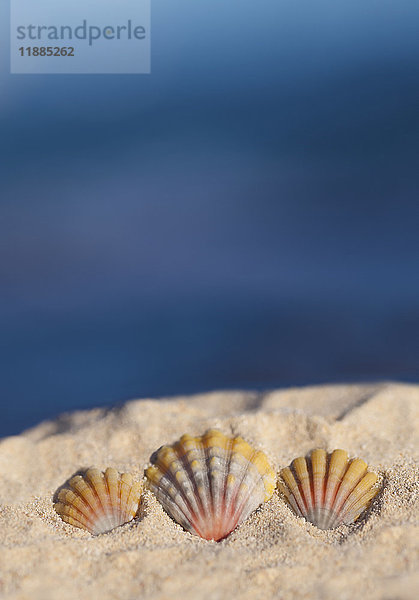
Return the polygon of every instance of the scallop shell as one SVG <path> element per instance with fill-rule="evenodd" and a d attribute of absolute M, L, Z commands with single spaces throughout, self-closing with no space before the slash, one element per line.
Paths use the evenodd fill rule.
<path fill-rule="evenodd" d="M 133 477 L 127 473 L 120 475 L 114 468 L 109 468 L 103 473 L 97 469 L 89 468 L 83 476 L 79 475 L 74 476 L 69 482 L 70 489 L 62 488 L 58 495 L 58 502 L 53 506 L 64 521 L 72 525 L 89 531 L 92 535 L 96 535 L 107 532 L 133 519 L 138 511 L 141 489 L 141 483 L 133 481 Z"/>
<path fill-rule="evenodd" d="M 149 487 L 155 494 L 168 514 L 188 531 L 205 539 L 218 541 L 224 538 L 240 524 L 262 503 L 272 496 L 275 486 L 275 475 L 264 453 L 255 449 L 240 437 L 229 437 L 216 430 L 210 430 L 200 437 L 184 435 L 172 446 L 163 446 L 152 458 L 154 465 L 145 470 Z"/>
<path fill-rule="evenodd" d="M 368 506 L 379 490 L 375 485 L 379 477 L 374 473 L 368 472 L 366 462 L 358 458 L 349 461 L 347 452 L 339 449 L 328 455 L 323 449 L 317 449 L 312 451 L 309 458 L 301 457 L 294 459 L 290 467 L 283 468 L 280 474 L 285 485 L 279 482 L 280 489 L 297 515 L 304 517 L 320 529 L 331 529 L 343 524 L 353 523 Z"/>

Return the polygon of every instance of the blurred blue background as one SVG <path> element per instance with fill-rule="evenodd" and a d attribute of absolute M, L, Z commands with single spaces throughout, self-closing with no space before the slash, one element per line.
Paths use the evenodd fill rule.
<path fill-rule="evenodd" d="M 1 435 L 12 434 L 66 410 L 109 404 L 133 397 L 169 395 L 221 388 L 264 388 L 331 381 L 419 380 L 419 189 L 419 3 L 415 0 L 337 2 L 333 0 L 239 0 L 157 0 L 152 2 L 152 74 L 148 76 L 21 76 L 9 74 L 7 3 L 1 5 L 0 146 L 0 279 Z"/>

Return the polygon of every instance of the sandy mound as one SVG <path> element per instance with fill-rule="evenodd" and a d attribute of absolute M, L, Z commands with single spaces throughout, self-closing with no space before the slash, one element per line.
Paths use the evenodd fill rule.
<path fill-rule="evenodd" d="M 362 386 L 326 386 L 264 393 L 221 392 L 164 401 L 143 400 L 130 402 L 114 410 L 97 409 L 65 415 L 55 421 L 44 423 L 22 435 L 4 439 L 0 444 L 0 594 L 3 599 L 158 599 L 189 598 L 223 599 L 235 596 L 244 599 L 268 597 L 296 600 L 302 598 L 343 599 L 412 599 L 419 597 L 419 533 L 415 518 L 419 502 L 418 477 L 419 386 L 383 384 Z M 206 542 L 185 532 L 166 515 L 150 492 L 146 492 L 141 518 L 110 533 L 95 538 L 62 522 L 51 505 L 54 493 L 74 471 L 93 465 L 103 469 L 110 465 L 141 477 L 152 452 L 165 443 L 173 442 L 185 432 L 198 434 L 211 427 L 239 434 L 266 452 L 277 470 L 314 447 L 341 448 L 365 459 L 382 477 L 383 490 L 367 516 L 355 525 L 324 532 L 294 515 L 277 493 L 222 543 Z"/>

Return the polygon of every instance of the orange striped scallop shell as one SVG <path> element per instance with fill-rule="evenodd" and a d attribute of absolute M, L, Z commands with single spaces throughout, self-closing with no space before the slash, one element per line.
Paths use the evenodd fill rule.
<path fill-rule="evenodd" d="M 222 540 L 240 524 L 262 503 L 272 496 L 275 486 L 275 475 L 264 453 L 255 449 L 240 437 L 230 437 L 216 430 L 210 430 L 198 438 L 183 434 L 178 442 L 171 446 L 164 446 L 155 454 L 154 465 L 145 470 L 149 488 L 153 491 L 168 514 L 188 531 L 207 540 Z"/>
<path fill-rule="evenodd" d="M 354 523 L 369 505 L 380 489 L 375 485 L 378 478 L 376 474 L 368 471 L 366 462 L 358 458 L 349 461 L 347 451 L 337 449 L 329 455 L 323 449 L 317 449 L 312 451 L 309 457 L 300 457 L 295 459 L 290 466 L 283 469 L 280 474 L 283 481 L 279 482 L 278 486 L 297 515 L 305 518 L 320 529 L 331 529 L 343 524 Z"/>
<path fill-rule="evenodd" d="M 133 477 L 127 473 L 120 475 L 114 468 L 109 468 L 103 473 L 97 469 L 89 468 L 83 476 L 79 475 L 74 476 L 69 482 L 69 488 L 61 489 L 58 495 L 58 502 L 53 506 L 64 521 L 72 525 L 89 531 L 92 535 L 96 535 L 107 532 L 133 519 L 138 511 L 141 489 L 141 483 L 133 481 Z"/>

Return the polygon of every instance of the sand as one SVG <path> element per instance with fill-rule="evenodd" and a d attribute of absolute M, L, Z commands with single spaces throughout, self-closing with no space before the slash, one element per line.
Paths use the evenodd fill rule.
<path fill-rule="evenodd" d="M 291 599 L 415 599 L 419 597 L 418 461 L 419 386 L 397 384 L 324 386 L 259 393 L 220 392 L 166 400 L 137 400 L 113 409 L 97 409 L 64 415 L 55 421 L 45 422 L 21 435 L 3 439 L 0 444 L 0 597 L 8 600 L 39 599 L 183 599 L 270 598 Z M 380 474 L 383 490 L 365 517 L 355 524 L 324 532 L 294 515 L 278 492 L 222 543 L 204 541 L 188 533 L 172 521 L 149 491 L 145 493 L 140 518 L 98 538 L 64 523 L 53 509 L 53 493 L 77 470 L 93 465 L 103 469 L 110 465 L 141 478 L 152 452 L 163 444 L 172 442 L 185 432 L 199 434 L 211 426 L 240 435 L 266 452 L 277 470 L 314 447 L 343 448 L 364 459 Z"/>

